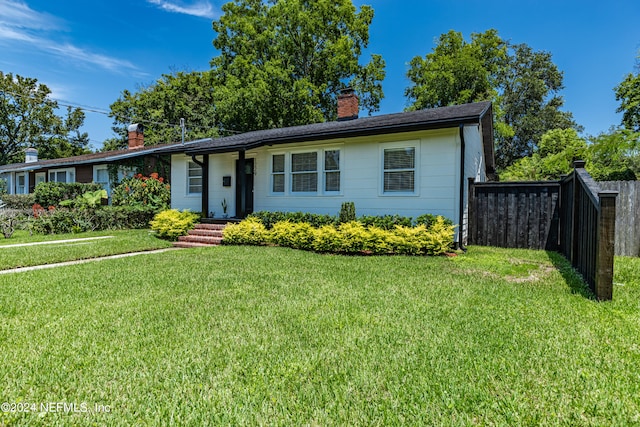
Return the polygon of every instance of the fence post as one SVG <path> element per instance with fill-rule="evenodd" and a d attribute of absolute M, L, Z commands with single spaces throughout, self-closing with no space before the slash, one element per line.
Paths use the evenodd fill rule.
<path fill-rule="evenodd" d="M 582 160 L 576 160 L 574 163 L 572 197 L 572 219 L 571 238 L 570 261 L 575 268 L 576 264 L 576 255 L 578 252 L 578 247 L 579 241 L 578 237 L 580 234 L 580 222 L 577 221 L 578 211 L 581 201 L 581 186 L 580 181 L 577 176 L 577 169 L 583 169 L 587 163 Z"/>
<path fill-rule="evenodd" d="M 597 300 L 612 300 L 614 265 L 615 227 L 616 198 L 619 193 L 615 191 L 602 191 L 598 193 L 600 204 L 597 227 L 596 281 L 595 286 Z"/>

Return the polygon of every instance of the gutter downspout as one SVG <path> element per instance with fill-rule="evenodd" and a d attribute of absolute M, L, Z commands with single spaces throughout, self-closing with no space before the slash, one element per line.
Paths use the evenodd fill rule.
<path fill-rule="evenodd" d="M 459 198 L 460 196 L 459 213 L 460 223 L 458 231 L 458 244 L 459 248 L 465 252 L 467 251 L 463 244 L 463 229 L 464 207 L 464 200 L 465 178 L 465 147 L 464 128 L 464 124 L 459 124 L 459 132 L 461 144 L 460 172 L 460 179 Z"/>
<path fill-rule="evenodd" d="M 195 154 L 191 156 L 193 162 L 200 166 L 202 170 L 202 182 L 201 205 L 201 218 L 208 218 L 209 196 L 208 186 L 209 180 L 209 155 L 204 153 L 202 162 L 197 159 Z"/>

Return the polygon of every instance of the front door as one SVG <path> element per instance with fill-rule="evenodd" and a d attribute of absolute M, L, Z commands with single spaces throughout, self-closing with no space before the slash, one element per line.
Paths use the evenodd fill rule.
<path fill-rule="evenodd" d="M 254 182 L 254 158 L 249 158 L 244 160 L 244 171 L 240 171 L 240 160 L 236 160 L 236 217 L 243 218 L 247 215 L 253 212 L 254 206 L 253 202 Z M 242 187 L 242 173 L 244 173 L 244 190 Z M 242 204 L 243 200 L 244 202 L 244 210 Z"/>

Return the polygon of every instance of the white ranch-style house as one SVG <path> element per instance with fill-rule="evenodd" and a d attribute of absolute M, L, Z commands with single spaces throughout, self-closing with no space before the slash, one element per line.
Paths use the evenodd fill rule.
<path fill-rule="evenodd" d="M 80 175 L 77 168 L 84 168 L 84 182 L 103 180 L 100 169 L 124 156 L 170 156 L 171 203 L 173 208 L 197 211 L 208 217 L 224 217 L 223 204 L 227 206 L 226 216 L 241 218 L 254 211 L 299 211 L 323 214 L 337 214 L 343 202 L 354 202 L 358 215 L 400 215 L 414 217 L 427 213 L 442 215 L 461 225 L 455 241 L 465 243 L 468 181 L 471 177 L 477 182 L 487 181 L 494 175 L 494 152 L 491 102 L 483 102 L 369 117 L 358 118 L 358 100 L 353 92 L 347 91 L 338 96 L 338 121 L 243 133 L 232 136 L 151 147 L 141 147 L 141 128 L 130 128 L 130 140 L 139 138 L 129 149 L 117 152 L 88 155 L 50 161 L 55 168 L 37 162 L 0 166 L 0 178 L 10 176 L 10 186 L 16 193 L 24 192 L 39 180 L 75 180 Z"/>

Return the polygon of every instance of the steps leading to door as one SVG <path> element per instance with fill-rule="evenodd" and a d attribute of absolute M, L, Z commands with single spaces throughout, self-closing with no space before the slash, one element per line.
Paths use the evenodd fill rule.
<path fill-rule="evenodd" d="M 186 236 L 180 236 L 177 242 L 172 243 L 174 247 L 186 248 L 195 247 L 216 246 L 220 245 L 223 237 L 223 231 L 227 224 L 209 224 L 201 223 L 196 225 L 194 229 L 189 231 Z"/>

